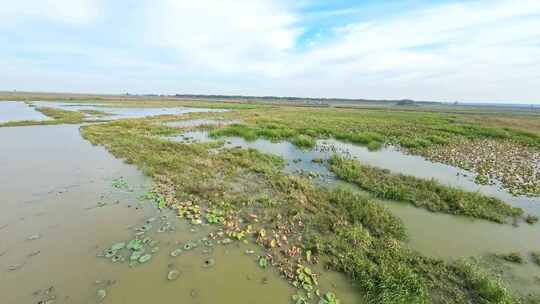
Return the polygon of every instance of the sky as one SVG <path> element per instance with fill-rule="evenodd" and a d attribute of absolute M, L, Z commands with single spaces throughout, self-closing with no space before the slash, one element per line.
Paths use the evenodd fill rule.
<path fill-rule="evenodd" d="M 1 0 L 0 15 L 0 90 L 99 93 L 209 94 L 355 98 L 520 103 L 540 103 L 540 0 L 438 0 L 434 1 L 408 0 L 395 1 L 367 0 L 151 0 L 144 1 L 116 0 Z"/>

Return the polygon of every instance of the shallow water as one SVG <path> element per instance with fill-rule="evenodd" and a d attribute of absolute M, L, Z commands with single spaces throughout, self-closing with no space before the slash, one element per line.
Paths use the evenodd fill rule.
<path fill-rule="evenodd" d="M 4 123 L 9 121 L 30 120 L 45 120 L 50 118 L 37 111 L 23 102 L 11 101 L 0 101 L 0 123 Z"/>
<path fill-rule="evenodd" d="M 149 116 L 168 115 L 178 115 L 190 113 L 207 112 L 220 112 L 225 110 L 215 109 L 193 108 L 180 107 L 160 108 L 139 107 L 141 108 L 133 107 L 107 107 L 106 105 L 92 104 L 82 104 L 59 102 L 37 101 L 32 103 L 39 107 L 49 107 L 72 111 L 89 110 L 95 110 L 105 112 L 112 115 L 103 117 L 87 115 L 89 119 L 114 119 L 112 120 L 131 118 L 140 118 Z"/>
<path fill-rule="evenodd" d="M 235 147 L 250 148 L 283 157 L 286 162 L 285 171 L 296 173 L 317 172 L 315 180 L 331 187 L 346 187 L 355 191 L 364 192 L 355 186 L 336 179 L 323 163 L 313 162 L 314 159 L 327 159 L 334 153 L 345 154 L 358 160 L 365 164 L 388 169 L 396 173 L 401 173 L 422 178 L 432 178 L 444 184 L 497 197 L 512 205 L 522 207 L 529 213 L 540 216 L 540 198 L 514 197 L 504 190 L 495 186 L 479 186 L 474 183 L 474 174 L 451 166 L 431 162 L 419 156 L 407 155 L 391 147 L 378 151 L 370 151 L 366 148 L 331 139 L 318 141 L 315 149 L 311 150 L 300 149 L 288 142 L 273 142 L 262 139 L 248 141 L 238 137 L 219 138 L 224 141 L 224 147 L 230 148 Z M 409 236 L 408 245 L 424 255 L 451 260 L 458 258 L 498 253 L 519 252 L 529 259 L 531 251 L 540 251 L 540 224 L 529 225 L 522 222 L 518 227 L 458 216 L 430 212 L 407 204 L 391 201 L 385 201 L 387 208 L 404 222 Z M 524 294 L 538 289 L 538 278 L 540 278 L 540 268 L 531 262 L 524 265 L 509 265 L 513 277 L 509 280 L 513 289 Z M 216 140 L 209 137 L 207 131 L 189 131 L 172 140 L 187 142 L 205 142 Z"/>
<path fill-rule="evenodd" d="M 35 303 L 55 297 L 58 303 L 98 303 L 97 290 L 106 290 L 105 303 L 287 303 L 296 291 L 272 269 L 262 270 L 255 261 L 256 257 L 244 254 L 248 245 L 234 243 L 226 246 L 216 246 L 211 253 L 203 254 L 202 249 L 190 251 L 174 258 L 168 254 L 179 244 L 203 237 L 209 227 L 200 227 L 193 233 L 189 226 L 167 213 L 160 212 L 149 203 L 143 203 L 137 198 L 148 188 L 150 181 L 135 168 L 116 159 L 103 148 L 94 146 L 82 139 L 77 125 L 61 125 L 6 128 L 0 128 L 0 138 L 3 144 L 0 154 L 0 206 L 0 283 L 3 303 Z M 129 267 L 127 263 L 115 263 L 97 256 L 114 243 L 133 239 L 135 227 L 139 227 L 150 217 L 160 218 L 163 214 L 169 218 L 154 222 L 154 229 L 146 234 L 159 242 L 160 251 L 146 264 Z M 331 273 L 324 276 L 323 290 L 336 290 L 343 303 L 356 303 L 357 294 L 342 275 Z M 170 221 L 175 230 L 163 233 L 155 232 L 161 221 Z M 170 269 L 178 269 L 181 274 L 177 280 L 169 281 L 166 277 Z M 112 183 L 121 176 L 127 187 L 114 188 Z M 215 258 L 215 267 L 203 268 L 205 258 Z"/>
<path fill-rule="evenodd" d="M 249 141 L 236 137 L 222 138 L 225 147 L 234 147 L 251 148 L 283 157 L 287 163 L 285 170 L 289 172 L 317 172 L 325 183 L 338 184 L 342 186 L 350 186 L 337 180 L 324 164 L 312 161 L 316 159 L 327 159 L 335 152 L 350 155 L 365 164 L 389 169 L 394 172 L 402 173 L 424 178 L 433 178 L 445 184 L 471 191 L 479 191 L 488 195 L 494 195 L 513 205 L 522 207 L 532 214 L 540 216 L 540 198 L 514 197 L 507 199 L 509 194 L 503 190 L 492 187 L 478 186 L 470 179 L 471 173 L 445 165 L 431 162 L 417 156 L 406 155 L 392 148 L 387 148 L 380 151 L 369 151 L 364 147 L 354 145 L 333 140 L 320 140 L 314 150 L 303 150 L 287 142 L 273 142 L 262 139 Z M 410 245 L 421 252 L 434 256 L 449 258 L 477 255 L 492 252 L 540 250 L 540 225 L 528 225 L 522 222 L 518 227 L 497 224 L 482 220 L 475 220 L 465 217 L 434 213 L 402 203 L 388 201 L 387 205 L 393 213 L 402 218 L 410 234 Z M 204 142 L 214 140 L 204 131 L 189 131 L 174 140 Z"/>
<path fill-rule="evenodd" d="M 389 146 L 377 151 L 369 151 L 366 147 L 342 142 L 334 139 L 318 140 L 315 150 L 308 150 L 299 148 L 288 142 L 273 142 L 262 139 L 250 141 L 237 137 L 225 137 L 225 147 L 232 147 L 253 148 L 265 152 L 281 156 L 287 161 L 287 171 L 301 170 L 317 172 L 325 176 L 333 176 L 324 165 L 312 162 L 313 159 L 328 160 L 334 152 L 347 155 L 365 164 L 389 170 L 393 172 L 428 179 L 434 179 L 443 184 L 473 192 L 478 192 L 499 198 L 514 206 L 517 206 L 540 215 L 540 197 L 513 196 L 505 190 L 495 185 L 479 185 L 474 182 L 474 173 L 444 164 L 432 162 L 420 156 L 406 154 L 393 147 Z M 210 138 L 207 131 L 189 131 L 175 139 L 182 141 L 189 139 L 200 142 L 208 142 L 216 139 Z"/>

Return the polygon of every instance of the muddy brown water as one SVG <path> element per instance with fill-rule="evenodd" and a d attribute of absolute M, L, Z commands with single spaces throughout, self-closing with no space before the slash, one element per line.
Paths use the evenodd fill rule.
<path fill-rule="evenodd" d="M 391 147 L 378 151 L 369 151 L 367 148 L 330 139 L 318 141 L 316 149 L 311 150 L 301 149 L 288 142 L 273 142 L 262 139 L 248 141 L 238 137 L 227 137 L 219 139 L 224 141 L 224 147 L 234 147 L 251 148 L 283 157 L 287 162 L 285 172 L 302 173 L 316 172 L 318 179 L 328 184 L 352 187 L 348 184 L 337 180 L 324 164 L 312 161 L 316 159 L 327 159 L 335 152 L 348 155 L 366 164 L 391 170 L 393 172 L 411 175 L 422 178 L 432 178 L 444 184 L 470 191 L 477 191 L 500 198 L 512 205 L 524 208 L 529 213 L 540 216 L 540 198 L 536 197 L 512 196 L 506 191 L 495 186 L 483 186 L 474 184 L 474 174 L 466 171 L 443 164 L 430 162 L 421 157 L 405 154 Z M 448 258 L 475 255 L 491 252 L 540 250 L 540 225 L 528 225 L 522 222 L 518 227 L 497 224 L 482 220 L 476 220 L 465 217 L 434 213 L 405 204 L 387 201 L 387 206 L 406 223 L 410 236 L 410 243 L 413 248 L 430 255 Z M 193 142 L 205 142 L 213 140 L 206 131 L 188 131 L 173 140 Z"/>
<path fill-rule="evenodd" d="M 1 303 L 34 303 L 54 299 L 56 303 L 287 303 L 296 291 L 272 269 L 261 269 L 256 262 L 256 253 L 248 256 L 245 249 L 258 249 L 254 246 L 235 243 L 225 246 L 215 246 L 208 254 L 199 249 L 191 251 L 174 258 L 169 253 L 180 244 L 203 237 L 207 228 L 198 226 L 195 230 L 166 212 L 160 212 L 150 203 L 141 202 L 139 198 L 148 188 L 151 181 L 143 176 L 134 166 L 128 165 L 110 155 L 104 148 L 93 146 L 82 138 L 77 125 L 60 125 L 6 128 L 0 128 L 0 194 L 0 285 Z M 160 249 L 148 263 L 131 267 L 126 263 L 114 263 L 107 259 L 97 256 L 114 243 L 134 239 L 134 229 L 144 224 L 149 218 L 158 218 L 154 227 L 147 235 L 157 242 Z M 335 291 L 343 303 L 357 303 L 359 295 L 343 275 L 335 273 L 322 273 L 321 291 Z M 159 233 L 155 229 L 164 214 L 172 224 L 174 231 Z M 169 281 L 166 276 L 172 268 L 181 272 L 177 280 Z M 127 183 L 128 188 L 111 186 L 120 177 Z M 204 261 L 209 258 L 216 260 L 214 267 L 204 267 Z M 106 294 L 102 302 L 98 297 L 98 290 L 104 290 Z"/>

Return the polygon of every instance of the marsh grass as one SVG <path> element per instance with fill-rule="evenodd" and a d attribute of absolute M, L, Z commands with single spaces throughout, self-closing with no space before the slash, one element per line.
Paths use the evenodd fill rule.
<path fill-rule="evenodd" d="M 299 246 L 322 261 L 326 261 L 328 266 L 346 274 L 362 294 L 372 303 L 515 303 L 503 286 L 484 275 L 470 265 L 447 263 L 440 260 L 423 257 L 412 251 L 402 242 L 406 237 L 406 231 L 401 221 L 386 209 L 381 202 L 371 197 L 342 189 L 330 190 L 316 186 L 304 178 L 282 173 L 283 159 L 265 154 L 252 149 L 217 149 L 217 143 L 202 143 L 188 144 L 164 140 L 159 137 L 177 135 L 178 130 L 157 124 L 151 119 L 139 119 L 84 126 L 82 130 L 83 136 L 94 144 L 103 145 L 116 156 L 136 165 L 158 183 L 163 180 L 167 181 L 167 185 L 176 189 L 175 194 L 179 199 L 195 200 L 203 206 L 226 205 L 241 217 L 248 218 L 248 214 L 255 212 L 259 215 L 254 231 L 264 227 L 269 231 L 278 227 L 288 227 L 295 236 L 289 238 L 292 243 L 294 239 L 301 240 Z M 251 134 L 243 126 L 236 126 L 232 128 L 225 128 L 228 135 Z M 285 258 L 284 262 L 295 267 L 301 260 L 287 260 L 278 248 L 273 251 L 267 248 L 276 257 Z M 278 128 L 268 128 L 265 134 L 280 138 L 282 135 Z"/>
<path fill-rule="evenodd" d="M 231 136 L 241 137 L 248 141 L 253 141 L 259 138 L 264 138 L 275 142 L 276 141 L 288 140 L 295 145 L 301 148 L 311 148 L 315 147 L 316 143 L 315 139 L 308 135 L 299 134 L 291 129 L 277 125 L 267 125 L 260 127 L 251 127 L 247 125 L 239 124 L 234 124 L 225 127 L 212 130 L 209 134 L 210 136 L 215 138 Z"/>
<path fill-rule="evenodd" d="M 85 118 L 84 114 L 78 111 L 70 111 L 61 109 L 46 107 L 40 107 L 36 108 L 36 110 L 49 117 L 55 119 L 53 120 L 61 121 L 67 123 L 76 123 L 81 122 Z"/>
<path fill-rule="evenodd" d="M 394 174 L 386 170 L 361 164 L 361 162 L 335 155 L 329 161 L 329 167 L 339 178 L 352 183 L 382 199 L 394 200 L 408 203 L 431 211 L 465 216 L 489 220 L 500 223 L 504 223 L 511 217 L 515 218 L 523 215 L 523 210 L 519 208 L 513 208 L 501 200 L 474 192 L 469 192 L 443 185 L 434 180 L 426 180 L 400 174 Z"/>

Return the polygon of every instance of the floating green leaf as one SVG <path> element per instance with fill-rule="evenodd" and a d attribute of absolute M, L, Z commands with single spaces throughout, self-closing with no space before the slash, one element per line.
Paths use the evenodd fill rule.
<path fill-rule="evenodd" d="M 266 269 L 268 266 L 268 262 L 267 258 L 263 257 L 260 257 L 258 261 L 259 266 L 264 269 Z"/>
<path fill-rule="evenodd" d="M 142 256 L 141 256 L 138 261 L 140 262 L 138 263 L 145 263 L 149 261 L 152 257 L 152 255 L 150 254 L 146 254 Z"/>
<path fill-rule="evenodd" d="M 143 246 L 143 242 L 141 240 L 137 239 L 133 239 L 127 244 L 127 248 L 131 250 L 136 251 L 140 250 Z"/>
<path fill-rule="evenodd" d="M 125 242 L 120 242 L 113 244 L 110 249 L 114 251 L 116 251 L 124 249 L 126 246 Z"/>

